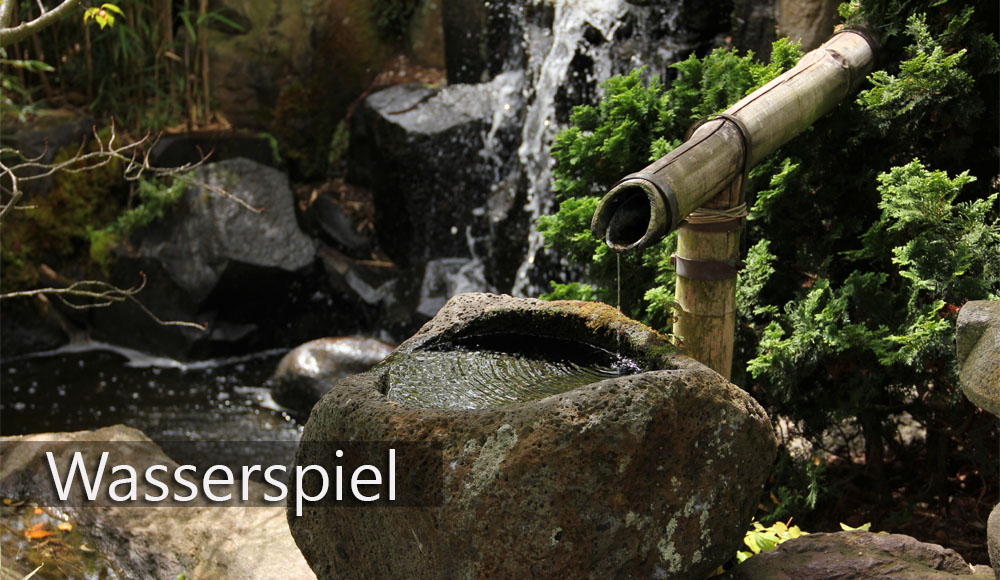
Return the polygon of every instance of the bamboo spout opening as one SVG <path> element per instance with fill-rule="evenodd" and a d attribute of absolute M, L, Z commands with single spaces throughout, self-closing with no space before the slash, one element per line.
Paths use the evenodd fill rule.
<path fill-rule="evenodd" d="M 635 174 L 624 179 L 600 200 L 592 220 L 591 229 L 596 238 L 605 240 L 609 247 L 618 252 L 641 249 L 651 246 L 671 231 L 678 216 L 673 193 L 665 183 L 666 191 L 649 179 Z"/>

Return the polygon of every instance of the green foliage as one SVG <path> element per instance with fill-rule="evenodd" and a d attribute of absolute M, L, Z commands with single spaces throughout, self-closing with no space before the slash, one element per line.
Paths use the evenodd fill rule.
<path fill-rule="evenodd" d="M 99 228 L 87 227 L 87 233 L 90 243 L 90 259 L 106 272 L 111 263 L 113 249 L 123 243 L 133 231 L 145 226 L 162 217 L 165 213 L 183 194 L 186 183 L 182 178 L 173 177 L 169 185 L 153 180 L 142 179 L 138 182 L 137 195 L 140 202 L 137 206 L 126 210 L 107 226 Z"/>
<path fill-rule="evenodd" d="M 95 115 L 114 116 L 119 126 L 131 130 L 150 130 L 154 132 L 184 122 L 193 128 L 208 122 L 212 106 L 202 69 L 205 46 L 201 41 L 210 30 L 239 31 L 242 27 L 225 16 L 223 9 L 202 11 L 186 8 L 188 3 L 154 2 L 147 0 L 119 0 L 114 3 L 105 3 L 83 9 L 83 26 L 78 18 L 66 18 L 39 32 L 36 38 L 50 67 L 44 80 L 38 75 L 27 75 L 24 85 L 45 89 L 45 98 L 84 105 Z M 36 10 L 35 3 L 21 2 L 22 15 Z M 29 103 L 38 98 L 38 94 L 32 94 Z"/>
<path fill-rule="evenodd" d="M 83 20 L 86 25 L 92 19 L 102 30 L 106 27 L 113 27 L 115 24 L 115 15 L 124 16 L 124 12 L 118 7 L 111 3 L 105 3 L 98 7 L 90 7 L 85 9 Z"/>
<path fill-rule="evenodd" d="M 868 87 L 751 170 L 747 193 L 750 210 L 745 231 L 746 265 L 738 280 L 738 318 L 734 381 L 744 386 L 774 414 L 794 419 L 812 439 L 844 421 L 860 427 L 868 450 L 880 449 L 893 432 L 893 413 L 908 412 L 928 430 L 928 438 L 957 438 L 970 409 L 958 391 L 953 339 L 956 312 L 966 301 L 1000 296 L 1000 241 L 994 180 L 997 164 L 997 110 L 1000 55 L 995 38 L 997 3 L 983 0 L 861 0 L 841 7 L 850 24 L 867 23 L 882 40 L 882 70 L 872 73 Z M 675 148 L 692 121 L 721 110 L 793 64 L 800 55 L 794 44 L 776 42 L 770 63 L 758 63 L 752 56 L 721 50 L 674 64 L 678 77 L 667 87 L 641 69 L 606 82 L 601 103 L 577 108 L 553 147 L 554 187 L 561 202 L 559 211 L 538 224 L 548 244 L 583 269 L 577 285 L 557 289 L 558 295 L 582 295 L 580 284 L 598 299 L 615 304 L 617 264 L 611 252 L 588 232 L 595 200 L 620 178 Z M 672 316 L 674 277 L 669 262 L 672 238 L 639 254 L 622 256 L 622 311 L 659 329 L 668 329 Z M 772 490 L 778 500 L 769 518 L 811 509 L 828 489 L 821 469 L 804 464 L 787 467 Z M 977 445 L 957 444 L 955 453 L 985 473 L 996 473 L 995 455 L 976 453 Z M 879 473 L 878 454 L 865 457 L 873 474 Z"/>
<path fill-rule="evenodd" d="M 623 312 L 663 330 L 669 330 L 672 319 L 674 274 L 668 258 L 677 245 L 674 234 L 646 251 L 617 256 L 590 233 L 590 222 L 600 196 L 620 178 L 677 147 L 689 126 L 696 120 L 718 112 L 793 65 L 801 54 L 798 45 L 783 39 L 775 43 L 770 63 L 755 62 L 752 52 L 742 56 L 734 51 L 718 49 L 702 59 L 691 57 L 672 66 L 680 75 L 667 90 L 656 77 L 649 78 L 644 67 L 609 79 L 603 85 L 604 98 L 597 104 L 576 107 L 570 118 L 571 126 L 557 135 L 551 152 L 557 163 L 553 173 L 553 189 L 561 202 L 556 214 L 540 218 L 538 226 L 548 245 L 584 268 L 590 296 L 615 305 L 618 300 L 618 277 L 621 272 L 620 299 Z M 766 282 L 767 244 L 754 251 L 754 288 L 747 291 L 756 295 Z M 565 296 L 579 288 L 558 288 L 546 297 Z"/>
<path fill-rule="evenodd" d="M 953 117 L 974 114 L 978 111 L 962 111 L 955 108 L 964 106 L 961 101 L 972 89 L 972 76 L 961 67 L 968 52 L 964 49 L 948 54 L 941 45 L 931 38 L 925 22 L 925 15 L 912 15 L 908 22 L 907 33 L 914 41 L 908 48 L 909 58 L 900 64 L 898 74 L 892 75 L 885 71 L 875 71 L 869 78 L 873 87 L 860 93 L 858 100 L 882 131 L 898 130 L 900 123 L 907 130 L 912 131 L 932 114 Z"/>
<path fill-rule="evenodd" d="M 0 68 L 10 70 L 0 75 L 0 118 L 6 120 L 13 117 L 22 123 L 32 111 L 34 102 L 34 91 L 23 85 L 19 76 L 11 73 L 13 68 L 35 73 L 54 71 L 53 67 L 41 61 L 20 59 L 9 59 L 5 48 L 0 48 Z"/>

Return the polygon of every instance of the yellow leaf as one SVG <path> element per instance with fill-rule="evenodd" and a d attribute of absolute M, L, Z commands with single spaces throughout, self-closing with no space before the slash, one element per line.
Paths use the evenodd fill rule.
<path fill-rule="evenodd" d="M 843 531 L 870 531 L 871 523 L 869 522 L 857 527 L 851 527 L 843 523 L 839 523 Z"/>
<path fill-rule="evenodd" d="M 39 515 L 43 514 L 44 513 L 42 509 L 37 507 L 35 508 L 34 509 L 34 514 Z"/>
<path fill-rule="evenodd" d="M 57 525 L 59 530 L 66 532 L 72 531 L 73 527 L 72 523 L 66 522 L 62 522 Z"/>

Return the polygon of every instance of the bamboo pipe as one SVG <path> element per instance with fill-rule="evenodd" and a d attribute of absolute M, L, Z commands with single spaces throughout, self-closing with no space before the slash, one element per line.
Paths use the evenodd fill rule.
<path fill-rule="evenodd" d="M 748 169 L 795 136 L 857 89 L 874 64 L 875 43 L 860 31 L 839 32 L 818 49 L 805 55 L 793 68 L 698 127 L 681 146 L 644 169 L 623 179 L 600 202 L 592 220 L 592 231 L 617 252 L 648 247 L 679 226 L 677 253 L 670 257 L 676 269 L 674 336 L 691 356 L 730 380 L 736 319 L 736 287 L 741 229 L 745 212 L 744 185 Z"/>
<path fill-rule="evenodd" d="M 877 43 L 860 30 L 846 29 L 833 36 L 820 47 L 804 55 L 797 65 L 733 105 L 722 114 L 700 125 L 682 145 L 639 172 L 625 177 L 602 198 L 593 217 L 591 227 L 593 234 L 618 252 L 648 247 L 679 226 L 683 219 L 715 196 L 744 172 L 805 129 L 857 89 L 873 67 Z"/>

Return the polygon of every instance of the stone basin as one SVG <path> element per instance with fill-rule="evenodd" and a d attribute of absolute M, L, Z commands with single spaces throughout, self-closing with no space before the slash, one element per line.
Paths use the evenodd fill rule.
<path fill-rule="evenodd" d="M 487 294 L 459 294 L 392 356 L 371 371 L 345 378 L 313 408 L 296 458 L 299 466 L 325 462 L 314 442 L 404 442 L 437 450 L 441 459 L 419 482 L 407 477 L 402 485 L 440 488 L 439 500 L 430 507 L 328 507 L 306 504 L 300 516 L 291 505 L 287 517 L 296 543 L 319 578 L 537 578 L 554 576 L 576 578 L 701 578 L 735 554 L 775 458 L 776 438 L 766 413 L 750 396 L 706 367 L 675 350 L 666 338 L 603 304 L 573 301 L 548 302 Z M 434 399 L 389 399 L 389 380 L 400 357 L 459 348 L 474 338 L 499 334 L 524 336 L 524 344 L 562 342 L 621 356 L 639 367 L 619 376 L 510 403 L 496 401 L 483 408 L 435 406 Z M 445 372 L 436 381 L 423 377 L 425 389 L 448 388 L 454 377 Z"/>

